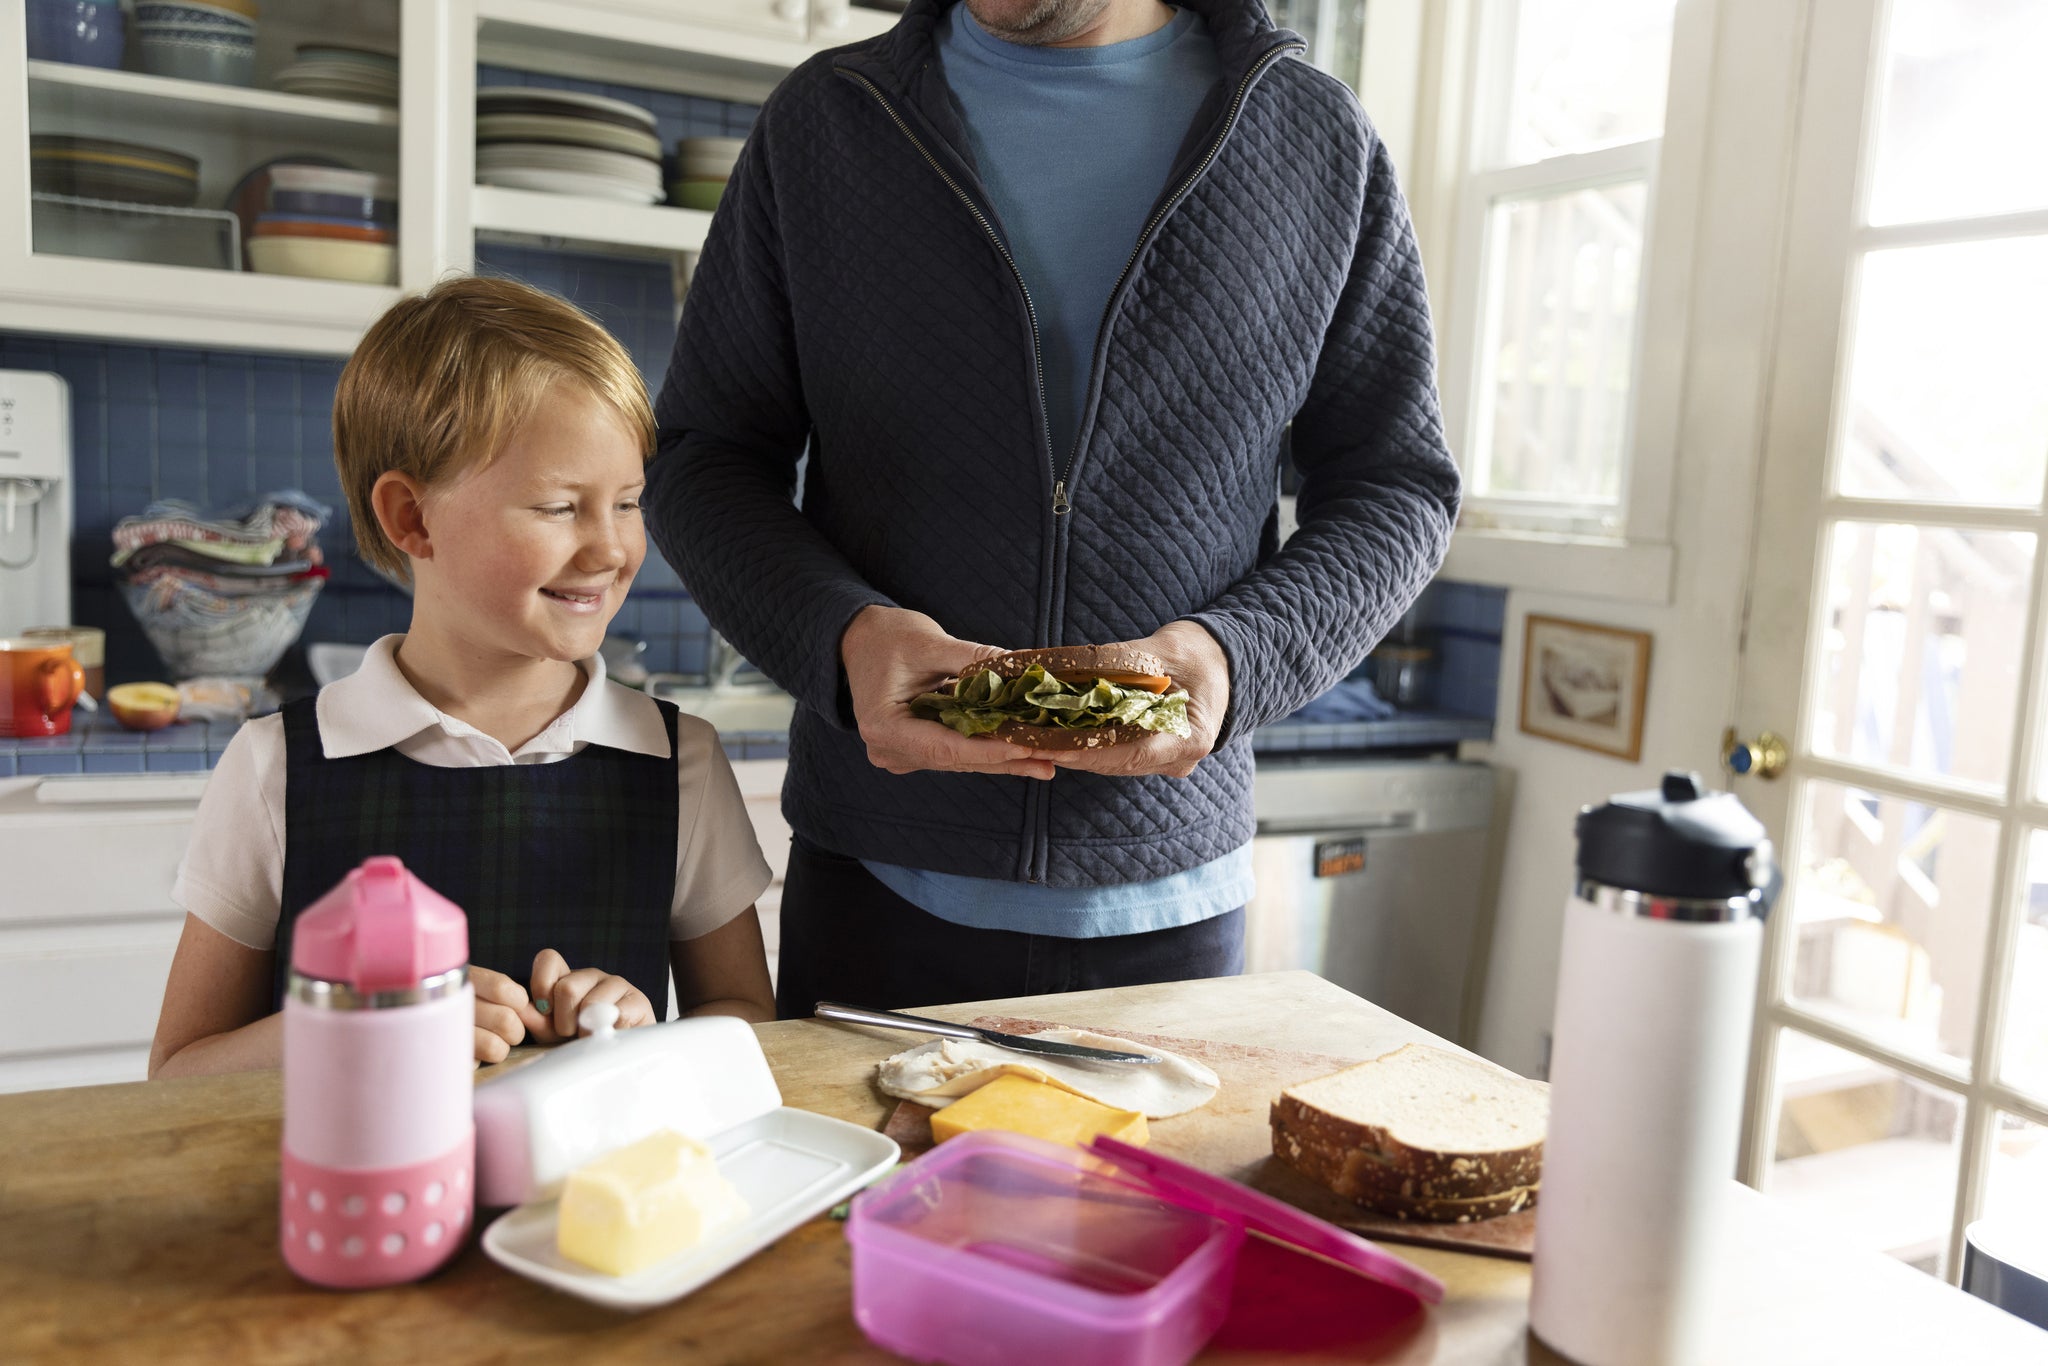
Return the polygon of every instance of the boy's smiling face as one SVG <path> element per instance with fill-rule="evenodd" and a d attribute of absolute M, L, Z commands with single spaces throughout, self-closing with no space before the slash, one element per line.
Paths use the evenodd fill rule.
<path fill-rule="evenodd" d="M 646 471 L 636 439 L 619 416 L 576 382 L 555 383 L 493 459 L 426 493 L 423 510 L 430 555 L 413 561 L 418 595 L 438 599 L 436 617 L 473 647 L 527 657 L 574 662 L 595 654 L 646 555 L 646 541 L 639 503 Z"/>

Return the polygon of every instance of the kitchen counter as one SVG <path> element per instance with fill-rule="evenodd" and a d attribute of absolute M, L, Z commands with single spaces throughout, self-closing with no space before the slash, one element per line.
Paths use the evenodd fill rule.
<path fill-rule="evenodd" d="M 0 738 L 0 778 L 78 774 L 205 771 L 212 768 L 241 723 L 176 724 L 148 734 L 126 731 L 104 710 L 97 713 L 75 713 L 71 734 L 43 739 Z M 1489 738 L 1493 728 L 1492 719 L 1437 713 L 1405 713 L 1380 721 L 1327 724 L 1276 723 L 1256 731 L 1251 744 L 1257 754 L 1324 752 L 1364 753 L 1386 749 L 1453 748 L 1459 740 Z M 786 731 L 726 731 L 720 735 L 730 760 L 787 758 Z"/>
<path fill-rule="evenodd" d="M 0 1338 L 8 1360 L 520 1361 L 885 1362 L 895 1359 L 866 1344 L 850 1317 L 849 1252 L 840 1225 L 821 1217 L 682 1301 L 638 1317 L 615 1314 L 533 1285 L 492 1264 L 473 1243 L 448 1270 L 421 1285 L 351 1295 L 315 1289 L 292 1278 L 276 1253 L 280 1085 L 276 1072 L 0 1096 Z M 2015 1363 L 2048 1359 L 2048 1335 L 1891 1259 L 1828 1245 L 1788 1226 L 1762 1199 L 1730 1182 L 1727 1198 L 1737 1206 L 1739 1282 L 1727 1292 L 1728 1360 L 1745 1363 Z M 1364 1058 L 1429 1034 L 1309 974 L 1296 972 L 934 1008 L 932 1013 L 964 1020 L 986 1012 L 1062 1020 Z M 1496 1366 L 1561 1360 L 1527 1336 L 1527 1263 L 1408 1247 L 1395 1249 L 1448 1283 L 1449 1298 L 1372 1361 Z M 758 1027 L 787 1104 L 878 1126 L 887 1108 L 869 1082 L 873 1062 L 906 1045 L 908 1037 L 797 1020 Z M 1246 1353 L 1210 1352 L 1204 1361 L 1253 1361 Z M 1172 1153 L 1171 1126 L 1162 1122 L 1155 1146 Z M 1240 1122 L 1264 1126 L 1254 1106 Z"/>

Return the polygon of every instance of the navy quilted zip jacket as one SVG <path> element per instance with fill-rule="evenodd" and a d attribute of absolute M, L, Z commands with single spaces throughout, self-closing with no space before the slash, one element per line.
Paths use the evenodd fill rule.
<path fill-rule="evenodd" d="M 1300 39 L 1273 26 L 1255 0 L 1183 0 L 1207 20 L 1224 78 L 1194 124 L 1105 314 L 1076 446 L 1050 450 L 1037 365 L 1036 326 L 934 57 L 934 30 L 948 0 L 917 0 L 889 33 L 806 61 L 764 106 L 722 200 L 690 290 L 657 416 L 661 432 L 647 499 L 656 541 L 721 633 L 799 699 L 782 806 L 795 830 L 839 853 L 946 872 L 1072 886 L 1139 881 L 1191 868 L 1244 844 L 1253 834 L 1251 732 L 1327 689 L 1360 661 L 1437 569 L 1456 513 L 1458 479 L 1441 434 L 1423 274 L 1388 158 L 1347 88 L 1298 59 Z M 1231 702 L 1217 750 L 1186 780 L 1060 772 L 1053 781 L 929 772 L 894 777 L 870 764 L 844 698 L 837 643 L 853 615 L 877 602 L 925 611 L 956 636 L 1017 647 L 1139 638 L 1180 617 L 1201 622 L 1231 661 Z M 1278 451 L 1291 421 L 1300 531 L 1274 548 Z M 802 509 L 792 505 L 796 462 L 810 448 Z"/>

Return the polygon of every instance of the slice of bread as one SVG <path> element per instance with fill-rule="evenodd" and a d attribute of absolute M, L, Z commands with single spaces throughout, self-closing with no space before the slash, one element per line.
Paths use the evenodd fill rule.
<path fill-rule="evenodd" d="M 1286 1089 L 1271 1107 L 1275 1156 L 1351 1200 L 1402 1217 L 1469 1219 L 1525 1207 L 1539 1179 L 1548 1105 L 1547 1088 L 1479 1060 L 1412 1043 L 1375 1060 Z"/>

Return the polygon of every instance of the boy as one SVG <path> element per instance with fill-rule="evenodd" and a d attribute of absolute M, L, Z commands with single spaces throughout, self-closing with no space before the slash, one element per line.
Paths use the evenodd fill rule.
<path fill-rule="evenodd" d="M 187 913 L 151 1053 L 152 1077 L 277 1066 L 292 920 L 366 857 L 389 853 L 469 914 L 478 1062 L 501 1061 L 513 1044 L 573 1038 L 581 1005 L 607 1000 L 621 1007 L 621 1026 L 654 1022 L 672 970 L 682 1012 L 773 1019 L 773 999 L 753 900 L 771 879 L 715 731 L 703 722 L 607 680 L 598 648 L 646 553 L 638 501 L 655 430 L 642 378 L 618 343 L 572 305 L 514 281 L 459 277 L 396 305 L 367 332 L 341 376 L 335 404 L 335 454 L 362 554 L 414 584 L 410 630 L 376 642 L 356 674 L 241 729 L 209 781 L 173 895 Z"/>

